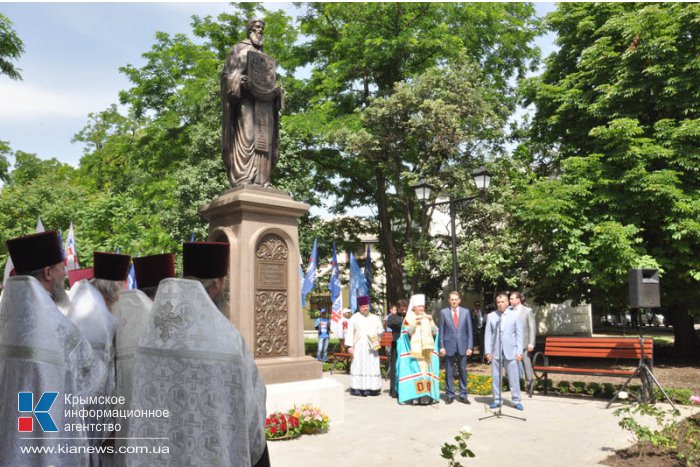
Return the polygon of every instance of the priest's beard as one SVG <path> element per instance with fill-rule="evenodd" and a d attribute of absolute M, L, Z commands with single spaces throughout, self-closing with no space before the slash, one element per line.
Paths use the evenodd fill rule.
<path fill-rule="evenodd" d="M 63 310 L 67 310 L 70 306 L 70 302 L 69 297 L 64 287 L 64 283 L 63 278 L 53 283 L 51 287 L 51 295 L 53 300 L 58 307 Z"/>
<path fill-rule="evenodd" d="M 227 313 L 225 309 L 225 296 L 223 288 L 217 292 L 215 295 L 210 297 L 212 301 L 218 310 L 225 316 L 227 316 Z"/>

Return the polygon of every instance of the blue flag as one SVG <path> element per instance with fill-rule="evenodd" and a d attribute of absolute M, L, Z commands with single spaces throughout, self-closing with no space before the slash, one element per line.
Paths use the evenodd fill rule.
<path fill-rule="evenodd" d="M 300 289 L 300 294 L 302 297 L 302 304 L 303 302 L 303 296 L 301 292 L 302 286 L 303 288 L 304 278 L 304 273 L 302 263 L 303 265 L 303 260 L 300 255 L 299 273 L 300 281 L 299 279 Z"/>
<path fill-rule="evenodd" d="M 58 234 L 59 246 L 61 251 L 62 257 L 62 259 L 65 260 L 65 253 L 63 249 L 62 231 L 63 230 L 59 228 Z"/>
<path fill-rule="evenodd" d="M 332 253 L 332 265 L 329 287 L 331 298 L 332 307 L 331 318 L 331 331 L 337 335 L 339 335 L 342 311 L 342 301 L 341 286 L 337 258 L 335 242 L 333 242 Z"/>
<path fill-rule="evenodd" d="M 137 289 L 137 283 L 135 273 L 135 269 L 133 260 L 132 260 L 130 268 L 125 286 L 125 288 L 130 290 L 133 289 Z M 134 257 L 138 257 L 139 255 L 138 254 Z"/>
<path fill-rule="evenodd" d="M 127 277 L 127 281 L 126 288 L 129 289 L 136 289 L 137 287 L 134 264 L 132 263 Z"/>
<path fill-rule="evenodd" d="M 194 242 L 195 240 L 195 233 L 193 229 L 190 240 L 190 242 Z"/>
<path fill-rule="evenodd" d="M 365 259 L 364 270 L 365 283 L 366 283 L 367 296 L 371 297 L 373 279 L 372 276 L 372 269 L 371 256 L 370 245 L 368 242 L 367 246 Z M 371 299 L 370 301 L 370 311 L 371 309 Z"/>
<path fill-rule="evenodd" d="M 353 312 L 357 311 L 358 308 L 357 303 L 357 297 L 360 296 L 367 295 L 366 284 L 364 275 L 358 263 L 355 258 L 353 252 L 350 255 L 350 307 Z"/>
<path fill-rule="evenodd" d="M 302 307 L 305 307 L 306 305 L 305 299 L 307 294 L 312 291 L 315 285 L 317 266 L 317 245 L 318 241 L 316 237 L 314 244 L 307 268 L 301 291 L 302 295 Z"/>

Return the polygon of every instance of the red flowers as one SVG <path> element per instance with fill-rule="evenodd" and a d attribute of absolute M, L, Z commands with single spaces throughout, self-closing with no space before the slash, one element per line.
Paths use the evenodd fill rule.
<path fill-rule="evenodd" d="M 265 425 L 266 439 L 288 439 L 298 437 L 301 433 L 299 421 L 295 416 L 279 412 L 275 412 L 266 418 Z"/>

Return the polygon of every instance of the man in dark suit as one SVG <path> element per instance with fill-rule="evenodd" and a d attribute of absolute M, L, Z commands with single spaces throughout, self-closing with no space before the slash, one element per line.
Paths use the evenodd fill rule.
<path fill-rule="evenodd" d="M 479 346 L 480 358 L 481 362 L 484 363 L 484 345 L 485 329 L 487 313 L 482 308 L 479 300 L 473 302 L 473 307 L 471 311 L 472 319 L 472 325 L 474 344 Z"/>
<path fill-rule="evenodd" d="M 439 341 L 440 355 L 445 356 L 446 380 L 446 404 L 451 404 L 455 398 L 453 364 L 455 360 L 458 364 L 459 386 L 459 400 L 466 404 L 470 404 L 467 394 L 467 375 L 466 368 L 468 356 L 472 355 L 473 345 L 473 337 L 470 310 L 459 306 L 461 302 L 461 293 L 453 290 L 449 295 L 449 308 L 441 309 L 439 320 Z"/>

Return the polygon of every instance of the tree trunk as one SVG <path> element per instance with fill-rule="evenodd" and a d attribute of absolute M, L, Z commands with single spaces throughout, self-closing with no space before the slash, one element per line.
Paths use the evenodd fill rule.
<path fill-rule="evenodd" d="M 674 351 L 678 356 L 689 357 L 694 356 L 698 345 L 697 335 L 694 328 L 694 319 L 688 312 L 687 306 L 681 304 L 669 307 L 670 313 L 672 317 L 672 323 L 674 331 Z"/>
<path fill-rule="evenodd" d="M 391 221 L 388 209 L 388 202 L 386 192 L 386 179 L 382 171 L 378 170 L 376 174 L 377 188 L 375 196 L 377 202 L 378 214 L 378 218 L 380 230 L 379 235 L 380 245 L 386 276 L 386 282 L 387 300 L 388 304 L 394 304 L 397 300 L 405 298 L 405 293 L 403 285 L 403 272 L 397 256 L 393 234 L 391 227 Z"/>

